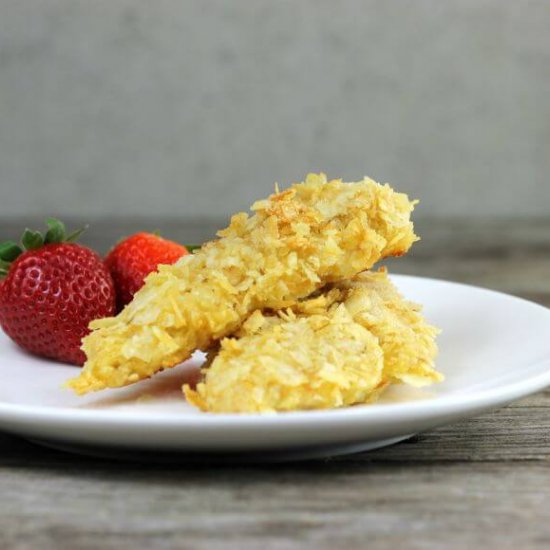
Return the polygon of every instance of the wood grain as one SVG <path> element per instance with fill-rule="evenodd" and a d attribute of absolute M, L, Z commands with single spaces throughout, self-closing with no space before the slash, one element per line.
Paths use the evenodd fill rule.
<path fill-rule="evenodd" d="M 424 433 L 400 444 L 380 450 L 328 460 L 266 466 L 244 466 L 126 463 L 70 455 L 36 446 L 12 436 L 0 434 L 0 492 L 3 504 L 0 519 L 0 549 L 184 548 L 201 549 L 397 548 L 427 549 L 452 548 L 550 548 L 550 389 L 502 409 Z M 396 271 L 463 281 L 502 290 L 550 306 L 550 220 L 527 221 L 513 220 L 490 223 L 428 220 L 417 224 L 424 239 L 412 253 L 392 266 Z M 139 220 L 127 222 L 103 222 L 90 232 L 89 242 L 104 251 L 119 235 L 143 228 Z M 197 242 L 211 237 L 219 223 L 170 223 L 162 227 L 163 233 L 186 242 Z M 1 235 L 15 237 L 22 223 L 0 223 Z"/>

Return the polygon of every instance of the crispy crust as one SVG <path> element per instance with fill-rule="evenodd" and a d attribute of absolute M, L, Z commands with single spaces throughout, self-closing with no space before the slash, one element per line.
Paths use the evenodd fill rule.
<path fill-rule="evenodd" d="M 390 383 L 406 383 L 418 387 L 441 381 L 443 377 L 434 367 L 434 362 L 438 352 L 436 337 L 441 331 L 428 323 L 422 314 L 422 306 L 405 299 L 390 280 L 386 269 L 382 268 L 379 272 L 365 272 L 349 281 L 343 281 L 337 285 L 338 289 L 344 292 L 344 303 L 354 320 L 372 333 L 377 337 L 384 352 L 384 379 Z"/>
<path fill-rule="evenodd" d="M 195 349 L 207 349 L 217 340 L 234 332 L 255 309 L 281 309 L 330 282 L 343 281 L 370 267 L 382 257 L 404 254 L 416 239 L 410 217 L 414 204 L 406 195 L 394 192 L 387 184 L 383 186 L 367 178 L 357 183 L 344 183 L 340 180 L 327 181 L 325 176 L 310 174 L 306 180 L 253 205 L 254 215 L 242 213 L 233 216 L 230 226 L 219 233 L 220 238 L 206 245 L 194 255 L 185 257 L 172 266 L 160 266 L 158 273 L 151 274 L 132 302 L 116 317 L 99 320 L 91 324 L 92 332 L 82 343 L 88 359 L 79 377 L 69 381 L 67 385 L 79 394 L 133 383 L 187 359 Z"/>
<path fill-rule="evenodd" d="M 290 310 L 270 318 L 259 313 L 254 315 L 252 332 L 239 338 L 225 338 L 221 350 L 207 370 L 205 382 L 199 384 L 195 392 L 188 386 L 183 386 L 187 400 L 205 411 L 222 413 L 227 412 L 271 412 L 346 406 L 367 401 L 382 381 L 383 354 L 376 337 L 354 321 L 342 304 L 320 314 L 297 316 Z"/>
<path fill-rule="evenodd" d="M 438 330 L 427 323 L 421 315 L 419 306 L 404 299 L 389 279 L 386 270 L 365 273 L 348 282 L 339 283 L 308 300 L 295 302 L 285 313 L 268 316 L 256 310 L 233 337 L 222 340 L 220 350 L 211 354 L 208 367 L 203 369 L 204 379 L 194 390 L 187 386 L 183 388 L 188 401 L 205 411 L 214 412 L 266 412 L 335 407 L 375 401 L 388 384 L 403 382 L 416 386 L 427 385 L 442 380 L 441 374 L 434 370 L 433 363 L 438 350 L 434 341 Z"/>

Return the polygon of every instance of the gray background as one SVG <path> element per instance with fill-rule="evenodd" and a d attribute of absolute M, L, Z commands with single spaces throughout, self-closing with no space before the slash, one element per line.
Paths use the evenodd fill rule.
<path fill-rule="evenodd" d="M 550 2 L 509 0 L 399 1 L 182 1 L 110 0 L 81 2 L 73 0 L 0 0 L 0 218 L 43 216 L 48 213 L 81 217 L 221 218 L 271 191 L 274 180 L 284 184 L 302 178 L 307 171 L 326 171 L 329 175 L 355 179 L 365 174 L 389 182 L 422 200 L 419 216 L 456 217 L 544 216 L 550 212 Z"/>

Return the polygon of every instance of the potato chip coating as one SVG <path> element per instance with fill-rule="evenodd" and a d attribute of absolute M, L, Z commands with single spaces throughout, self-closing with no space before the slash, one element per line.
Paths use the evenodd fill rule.
<path fill-rule="evenodd" d="M 294 303 L 285 315 L 266 316 L 257 310 L 240 328 L 234 337 L 222 340 L 220 350 L 211 356 L 208 368 L 204 368 L 204 381 L 194 390 L 185 385 L 184 392 L 190 402 L 209 412 L 265 412 L 337 407 L 374 401 L 388 384 L 403 382 L 416 386 L 424 386 L 443 379 L 433 366 L 437 350 L 435 338 L 439 331 L 426 322 L 420 312 L 420 306 L 404 299 L 390 280 L 386 270 L 362 273 L 350 281 L 345 281 L 324 289 L 317 296 Z M 357 326 L 370 334 L 370 343 L 362 349 L 346 340 L 351 335 L 359 335 L 366 345 L 369 339 Z M 371 342 L 376 342 L 382 353 L 382 367 L 379 362 L 378 350 Z M 348 377 L 350 369 L 364 380 Z M 324 378 L 325 364 L 332 376 Z M 310 327 L 323 326 L 322 332 Z"/>
<path fill-rule="evenodd" d="M 194 390 L 185 385 L 184 391 L 188 400 L 203 410 L 221 413 L 225 412 L 244 413 L 286 411 L 340 407 L 368 401 L 382 382 L 383 354 L 376 337 L 353 320 L 344 306 L 339 305 L 324 313 L 297 317 L 291 310 L 274 317 L 264 317 L 259 311 L 252 317 L 253 331 L 239 338 L 227 338 L 221 341 L 221 349 L 206 371 L 205 380 Z"/>
<path fill-rule="evenodd" d="M 375 272 L 364 272 L 350 281 L 343 281 L 336 286 L 344 292 L 344 303 L 354 320 L 370 331 L 377 337 L 384 352 L 384 380 L 391 383 L 402 382 L 418 387 L 441 381 L 443 377 L 434 367 L 434 361 L 438 351 L 435 339 L 440 330 L 427 323 L 421 312 L 421 306 L 404 298 L 389 278 L 386 269 Z"/>
<path fill-rule="evenodd" d="M 204 246 L 194 255 L 185 257 L 172 266 L 160 266 L 159 271 L 148 276 L 145 285 L 135 296 L 133 301 L 116 317 L 93 321 L 91 334 L 82 341 L 87 361 L 79 376 L 66 384 L 79 394 L 133 383 L 187 359 L 195 349 L 207 349 L 217 340 L 235 331 L 254 310 L 268 308 L 281 309 L 328 283 L 344 280 L 370 267 L 382 257 L 404 254 L 416 239 L 410 217 L 414 204 L 407 196 L 367 178 L 357 183 L 345 183 L 340 180 L 327 181 L 324 175 L 309 174 L 306 180 L 253 205 L 254 216 L 241 213 L 233 216 L 230 226 L 218 234 L 220 238 Z"/>

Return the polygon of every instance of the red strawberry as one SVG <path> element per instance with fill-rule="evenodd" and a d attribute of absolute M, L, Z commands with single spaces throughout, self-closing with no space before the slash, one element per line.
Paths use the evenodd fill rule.
<path fill-rule="evenodd" d="M 113 315 L 115 311 L 115 297 L 113 281 L 108 270 L 98 255 L 89 248 L 70 242 L 78 236 L 78 232 L 66 238 L 64 224 L 50 218 L 47 222 L 50 228 L 44 238 L 37 232 L 26 230 L 22 239 L 23 249 L 13 242 L 0 244 L 0 276 L 5 276 L 0 285 L 0 325 L 9 337 L 23 348 L 35 354 L 79 365 L 84 364 L 85 356 L 80 347 L 82 338 L 89 332 L 88 325 L 92 320 Z"/>
<path fill-rule="evenodd" d="M 110 271 L 114 281 L 117 297 L 118 308 L 121 309 L 132 300 L 135 293 L 143 286 L 144 278 L 150 273 L 157 270 L 159 264 L 173 264 L 181 257 L 190 253 L 186 247 L 175 242 L 164 239 L 154 234 L 142 232 L 133 235 L 121 241 L 111 250 L 105 259 L 106 264 Z"/>

